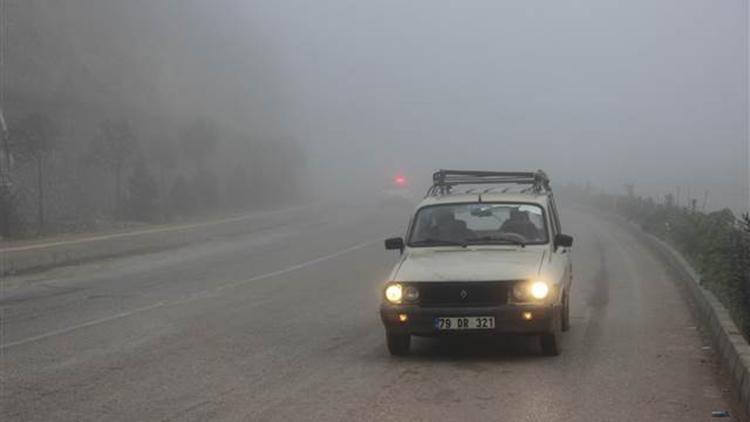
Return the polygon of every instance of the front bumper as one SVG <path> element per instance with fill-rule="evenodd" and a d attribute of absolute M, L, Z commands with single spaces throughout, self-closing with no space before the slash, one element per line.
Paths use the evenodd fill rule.
<path fill-rule="evenodd" d="M 420 336 L 431 336 L 465 334 L 498 334 L 503 333 L 536 334 L 551 333 L 559 326 L 560 310 L 560 304 L 543 305 L 533 304 L 518 304 L 487 307 L 421 307 L 417 305 L 394 305 L 383 303 L 380 308 L 381 319 L 387 331 L 394 334 L 408 334 Z M 495 329 L 459 330 L 438 330 L 435 325 L 435 318 L 440 317 L 459 317 L 495 316 Z M 526 320 L 522 317 L 523 312 L 532 312 L 532 320 Z M 398 319 L 400 314 L 407 315 L 407 321 L 402 322 Z"/>

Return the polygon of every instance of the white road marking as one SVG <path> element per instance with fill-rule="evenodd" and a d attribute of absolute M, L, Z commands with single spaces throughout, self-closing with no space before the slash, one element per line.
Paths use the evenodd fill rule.
<path fill-rule="evenodd" d="M 3 350 L 27 344 L 48 338 L 65 334 L 81 329 L 116 320 L 160 308 L 188 303 L 202 298 L 209 297 L 225 290 L 238 287 L 248 283 L 278 276 L 303 269 L 369 246 L 381 240 L 371 240 L 343 249 L 331 254 L 320 257 L 271 272 L 258 275 L 214 288 L 198 292 L 190 295 L 184 298 L 168 302 L 162 301 L 146 306 L 134 309 L 98 319 L 34 336 L 0 345 L 0 350 Z"/>

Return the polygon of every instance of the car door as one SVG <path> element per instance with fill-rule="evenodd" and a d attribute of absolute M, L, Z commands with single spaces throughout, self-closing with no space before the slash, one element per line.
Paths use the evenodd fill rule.
<path fill-rule="evenodd" d="M 550 254 L 550 272 L 558 277 L 557 281 L 564 287 L 564 291 L 569 293 L 571 282 L 572 284 L 572 267 L 571 252 L 569 248 L 561 247 L 556 248 L 554 244 L 554 240 L 557 235 L 562 233 L 558 214 L 554 199 L 550 197 L 548 203 L 548 211 L 551 231 Z"/>

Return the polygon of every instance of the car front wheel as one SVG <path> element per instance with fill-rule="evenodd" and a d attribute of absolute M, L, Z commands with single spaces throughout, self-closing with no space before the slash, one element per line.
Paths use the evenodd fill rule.
<path fill-rule="evenodd" d="M 565 309 L 560 309 L 559 319 L 556 320 L 556 328 L 550 333 L 545 333 L 539 336 L 539 345 L 542 346 L 542 354 L 546 356 L 556 356 L 560 354 L 560 336 L 561 338 L 564 324 L 563 320 L 565 319 Z"/>
<path fill-rule="evenodd" d="M 559 336 L 554 333 L 545 333 L 540 336 L 540 342 L 542 353 L 547 356 L 556 356 L 560 354 Z"/>
<path fill-rule="evenodd" d="M 408 334 L 397 334 L 387 333 L 387 343 L 388 349 L 391 355 L 397 356 L 401 356 L 409 354 L 411 336 Z"/>

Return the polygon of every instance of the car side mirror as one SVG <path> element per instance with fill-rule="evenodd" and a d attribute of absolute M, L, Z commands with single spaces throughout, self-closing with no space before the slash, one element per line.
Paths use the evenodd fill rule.
<path fill-rule="evenodd" d="M 554 239 L 554 245 L 556 250 L 559 247 L 572 247 L 573 243 L 573 237 L 569 235 L 561 234 L 557 234 Z"/>
<path fill-rule="evenodd" d="M 385 249 L 388 250 L 400 250 L 402 253 L 405 247 L 403 238 L 399 237 L 394 237 L 396 238 L 390 238 L 385 240 Z"/>

